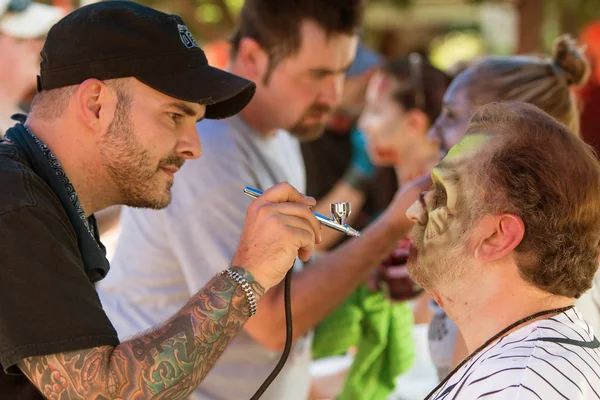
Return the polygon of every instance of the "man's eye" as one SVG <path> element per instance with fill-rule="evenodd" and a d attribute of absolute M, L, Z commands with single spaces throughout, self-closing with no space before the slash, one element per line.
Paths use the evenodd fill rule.
<path fill-rule="evenodd" d="M 181 114 L 169 112 L 168 114 L 171 119 L 175 122 L 179 122 L 183 117 Z"/>
<path fill-rule="evenodd" d="M 441 188 L 436 188 L 432 202 L 432 208 L 435 209 L 440 207 L 446 204 L 447 200 L 447 195 L 445 189 Z"/>
<path fill-rule="evenodd" d="M 456 114 L 454 112 L 450 111 L 446 113 L 446 116 L 449 122 L 452 123 L 456 120 Z"/>
<path fill-rule="evenodd" d="M 316 80 L 322 80 L 329 76 L 331 74 L 325 71 L 313 71 L 311 74 L 312 78 Z"/>

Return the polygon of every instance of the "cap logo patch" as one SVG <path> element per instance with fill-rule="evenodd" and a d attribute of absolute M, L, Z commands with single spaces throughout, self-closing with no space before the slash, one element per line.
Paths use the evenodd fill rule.
<path fill-rule="evenodd" d="M 177 26 L 181 40 L 187 49 L 188 48 L 197 47 L 199 48 L 198 44 L 196 43 L 191 33 L 186 26 L 187 25 L 179 24 Z"/>

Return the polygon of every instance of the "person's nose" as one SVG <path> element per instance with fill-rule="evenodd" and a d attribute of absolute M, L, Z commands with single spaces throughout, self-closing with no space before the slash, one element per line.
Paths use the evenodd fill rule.
<path fill-rule="evenodd" d="M 181 155 L 184 159 L 192 159 L 199 158 L 202 153 L 202 147 L 199 135 L 196 128 L 195 123 L 193 126 L 184 130 L 182 135 L 178 142 L 177 149 L 177 153 Z"/>
<path fill-rule="evenodd" d="M 418 223 L 422 225 L 427 225 L 427 214 L 425 209 L 422 203 L 422 198 L 423 194 L 421 194 L 419 200 L 415 201 L 411 207 L 410 206 L 406 212 L 406 215 L 409 220 L 415 223 Z"/>
<path fill-rule="evenodd" d="M 319 97 L 319 102 L 326 104 L 333 108 L 338 104 L 341 99 L 343 89 L 344 81 L 344 74 L 335 74 L 326 78 L 325 82 Z"/>
<path fill-rule="evenodd" d="M 436 121 L 430 128 L 427 134 L 427 138 L 429 142 L 433 145 L 440 151 L 442 150 L 442 139 L 441 130 L 439 125 Z"/>

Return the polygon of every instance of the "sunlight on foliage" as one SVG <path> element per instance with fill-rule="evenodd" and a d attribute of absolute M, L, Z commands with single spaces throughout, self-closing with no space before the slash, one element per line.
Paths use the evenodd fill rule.
<path fill-rule="evenodd" d="M 223 17 L 223 13 L 220 7 L 214 4 L 210 3 L 203 3 L 196 8 L 195 16 L 197 20 L 204 23 L 213 24 L 217 24 L 221 21 Z"/>
<path fill-rule="evenodd" d="M 443 70 L 449 70 L 457 63 L 465 61 L 469 61 L 484 53 L 485 49 L 485 44 L 479 33 L 472 31 L 463 31 L 461 32 L 451 32 L 445 36 L 434 39 L 431 44 L 430 58 L 433 65 Z"/>
<path fill-rule="evenodd" d="M 226 0 L 225 2 L 232 14 L 237 15 L 243 6 L 244 0 Z"/>

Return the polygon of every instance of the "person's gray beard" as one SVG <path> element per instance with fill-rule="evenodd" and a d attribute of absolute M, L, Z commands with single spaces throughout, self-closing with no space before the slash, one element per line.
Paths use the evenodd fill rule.
<path fill-rule="evenodd" d="M 461 277 L 467 267 L 466 237 L 467 233 L 456 235 L 445 251 L 439 248 L 434 250 L 442 256 L 435 258 L 430 258 L 430 262 L 424 262 L 424 237 L 425 231 L 424 227 L 418 226 L 414 226 L 412 233 L 413 242 L 417 251 L 417 255 L 416 260 L 409 258 L 408 263 L 408 268 L 409 274 L 412 280 L 424 289 L 429 290 L 437 287 L 443 282 L 450 282 Z"/>

